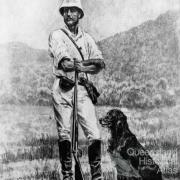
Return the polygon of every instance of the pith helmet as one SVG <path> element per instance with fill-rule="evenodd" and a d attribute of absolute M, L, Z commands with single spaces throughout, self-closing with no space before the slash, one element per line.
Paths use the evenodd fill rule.
<path fill-rule="evenodd" d="M 63 1 L 59 9 L 59 11 L 61 14 L 62 15 L 63 15 L 63 11 L 65 7 L 74 7 L 78 8 L 81 13 L 81 17 L 80 17 L 81 19 L 84 15 L 83 8 L 82 10 L 81 0 L 63 0 Z"/>

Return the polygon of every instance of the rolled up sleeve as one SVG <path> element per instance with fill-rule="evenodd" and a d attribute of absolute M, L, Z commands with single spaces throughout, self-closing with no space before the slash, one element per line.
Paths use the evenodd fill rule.
<path fill-rule="evenodd" d="M 53 61 L 54 63 L 54 65 L 57 69 L 58 67 L 58 66 L 62 59 L 66 58 L 70 58 L 68 53 L 66 49 L 67 49 L 64 42 L 63 38 L 61 34 L 56 32 L 52 32 L 49 36 L 49 42 L 48 40 L 49 47 L 48 52 L 49 50 L 49 54 L 52 58 L 53 56 L 54 61 Z"/>

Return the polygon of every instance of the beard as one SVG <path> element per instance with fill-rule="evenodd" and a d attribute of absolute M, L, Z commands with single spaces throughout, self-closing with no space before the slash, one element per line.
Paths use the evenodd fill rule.
<path fill-rule="evenodd" d="M 64 18 L 64 23 L 69 27 L 77 26 L 79 22 L 79 19 L 68 18 Z"/>

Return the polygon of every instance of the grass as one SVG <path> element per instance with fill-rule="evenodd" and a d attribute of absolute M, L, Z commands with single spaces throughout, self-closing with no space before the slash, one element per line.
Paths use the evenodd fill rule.
<path fill-rule="evenodd" d="M 58 152 L 57 137 L 56 124 L 53 118 L 53 113 L 49 107 L 17 106 L 1 106 L 0 111 L 0 179 L 6 180 L 23 179 L 25 180 L 30 179 L 37 179 L 52 180 L 61 179 L 60 166 L 58 158 Z M 145 147 L 153 158 L 160 166 L 163 173 L 164 179 L 180 179 L 180 166 L 180 123 L 179 119 L 180 115 L 179 106 L 171 108 L 155 109 L 152 111 L 142 111 L 122 109 L 128 117 L 128 122 L 131 130 Z M 102 166 L 105 179 L 110 180 L 116 180 L 116 171 L 114 165 L 107 152 L 107 144 L 108 134 L 107 130 L 100 127 L 103 141 L 102 156 Z M 87 143 L 81 130 L 80 135 L 80 144 L 83 154 L 81 159 L 83 170 L 86 176 L 86 180 L 90 179 L 90 174 L 87 155 Z M 104 116 L 111 107 L 97 107 L 96 109 L 98 118 Z"/>

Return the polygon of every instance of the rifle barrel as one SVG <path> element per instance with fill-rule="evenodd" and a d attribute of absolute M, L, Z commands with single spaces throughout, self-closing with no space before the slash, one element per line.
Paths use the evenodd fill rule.
<path fill-rule="evenodd" d="M 75 81 L 74 94 L 73 111 L 73 120 L 72 127 L 73 125 L 72 130 L 72 152 L 74 157 L 75 163 L 75 180 L 84 180 L 84 178 L 81 165 L 79 160 L 78 157 L 78 127 L 77 110 L 77 94 L 78 78 L 78 72 L 75 71 Z"/>

